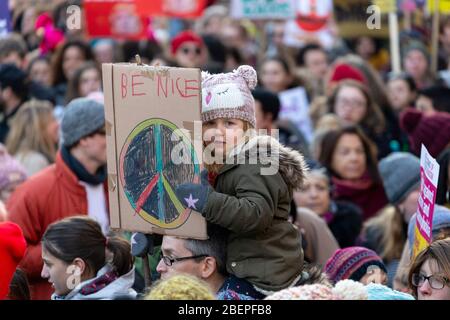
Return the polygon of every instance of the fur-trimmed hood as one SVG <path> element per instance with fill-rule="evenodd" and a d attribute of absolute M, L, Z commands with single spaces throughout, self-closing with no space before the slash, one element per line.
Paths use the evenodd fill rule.
<path fill-rule="evenodd" d="M 259 163 L 263 165 L 261 174 L 275 174 L 279 172 L 288 186 L 293 189 L 299 189 L 303 184 L 308 167 L 302 154 L 297 151 L 282 145 L 273 137 L 266 135 L 255 135 L 246 142 L 237 146 L 230 152 L 229 157 L 237 158 L 239 162 L 244 160 L 248 163 Z M 264 172 L 264 168 L 268 169 Z M 276 171 L 269 169 L 270 168 L 274 169 Z"/>

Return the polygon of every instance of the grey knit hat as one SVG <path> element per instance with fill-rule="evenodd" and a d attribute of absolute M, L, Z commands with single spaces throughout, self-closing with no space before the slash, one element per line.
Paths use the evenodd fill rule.
<path fill-rule="evenodd" d="M 412 154 L 405 152 L 395 152 L 380 161 L 379 166 L 379 170 L 383 183 L 386 194 L 391 204 L 396 205 L 406 198 L 409 194 L 411 192 L 420 186 L 420 160 Z"/>
<path fill-rule="evenodd" d="M 66 107 L 61 124 L 61 144 L 66 147 L 69 147 L 73 145 L 81 139 L 89 135 L 102 128 L 105 124 L 104 106 L 95 100 L 84 98 L 78 98 L 71 101 Z"/>

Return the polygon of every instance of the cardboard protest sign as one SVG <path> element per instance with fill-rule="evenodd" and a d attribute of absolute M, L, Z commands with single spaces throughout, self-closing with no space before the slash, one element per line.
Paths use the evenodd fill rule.
<path fill-rule="evenodd" d="M 434 210 L 437 188 L 439 172 L 439 165 L 435 159 L 428 152 L 424 145 L 422 145 L 420 162 L 421 180 L 420 194 L 418 201 L 418 208 L 416 216 L 415 237 L 413 249 L 413 256 L 415 256 L 432 242 L 432 222 Z"/>
<path fill-rule="evenodd" d="M 285 35 L 283 41 L 287 46 L 294 47 L 298 47 L 302 46 L 307 42 L 318 41 L 326 48 L 333 46 L 333 35 L 330 26 L 333 10 L 333 4 L 331 0 L 296 0 L 296 15 L 295 19 L 288 21 L 285 27 Z"/>
<path fill-rule="evenodd" d="M 232 0 L 230 9 L 232 18 L 239 19 L 245 18 L 250 19 L 286 19 L 295 18 L 295 11 L 296 0 Z"/>
<path fill-rule="evenodd" d="M 10 31 L 10 14 L 8 6 L 8 1 L 0 1 L 0 38 L 6 36 Z"/>
<path fill-rule="evenodd" d="M 297 87 L 299 88 L 290 89 L 279 93 L 281 108 L 279 115 L 279 119 L 288 119 L 293 122 L 296 126 L 302 133 L 307 141 L 311 142 L 313 138 L 313 127 L 310 119 L 309 112 L 309 105 L 306 90 L 301 87 Z"/>
<path fill-rule="evenodd" d="M 200 183 L 200 167 L 202 151 L 200 111 L 201 102 L 200 69 L 154 67 L 132 64 L 103 64 L 103 82 L 105 97 L 105 109 L 107 138 L 108 180 L 110 206 L 111 228 L 202 239 L 206 239 L 206 222 L 199 213 L 185 207 L 175 193 L 176 186 L 185 183 Z"/>

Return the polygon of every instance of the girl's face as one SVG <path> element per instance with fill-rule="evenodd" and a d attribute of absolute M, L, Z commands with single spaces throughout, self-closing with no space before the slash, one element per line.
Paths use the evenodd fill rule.
<path fill-rule="evenodd" d="M 329 184 L 326 178 L 319 175 L 313 174 L 309 174 L 303 186 L 299 192 L 295 192 L 294 195 L 295 200 L 298 206 L 305 207 L 310 209 L 319 215 L 323 215 L 329 210 L 330 202 Z"/>
<path fill-rule="evenodd" d="M 338 142 L 332 157 L 332 169 L 342 178 L 346 180 L 356 180 L 362 177 L 366 170 L 366 158 L 362 142 L 358 136 L 354 134 L 343 134 Z"/>
<path fill-rule="evenodd" d="M 77 69 L 81 66 L 85 59 L 84 55 L 80 48 L 76 46 L 71 46 L 65 50 L 63 58 L 63 62 L 62 66 L 64 75 L 67 79 L 71 79 Z"/>
<path fill-rule="evenodd" d="M 278 61 L 270 60 L 263 64 L 261 71 L 261 80 L 262 84 L 266 89 L 275 93 L 278 93 L 282 91 L 286 90 L 289 85 L 290 77 L 281 64 Z"/>
<path fill-rule="evenodd" d="M 368 102 L 364 94 L 357 88 L 349 86 L 344 87 L 340 88 L 337 94 L 334 109 L 335 114 L 341 119 L 343 120 L 344 124 L 359 124 L 363 120 L 366 115 L 368 109 L 367 104 Z"/>
<path fill-rule="evenodd" d="M 220 154 L 225 155 L 231 150 L 238 144 L 240 143 L 245 134 L 244 129 L 244 121 L 237 119 L 228 119 L 220 118 L 203 123 L 203 139 L 207 147 L 213 144 L 212 150 L 214 150 L 215 154 Z"/>
<path fill-rule="evenodd" d="M 97 69 L 93 68 L 89 69 L 88 69 L 83 72 L 80 78 L 79 86 L 79 90 L 81 97 L 85 97 L 91 93 L 96 92 L 101 90 L 100 75 Z"/>
<path fill-rule="evenodd" d="M 59 124 L 58 122 L 52 114 L 48 116 L 50 117 L 49 118 L 46 129 L 47 136 L 56 144 L 58 143 L 59 139 Z"/>
<path fill-rule="evenodd" d="M 399 112 L 410 105 L 413 98 L 413 92 L 411 92 L 408 85 L 404 80 L 398 79 L 388 82 L 388 95 L 389 101 L 394 111 Z"/>
<path fill-rule="evenodd" d="M 41 273 L 41 277 L 48 280 L 54 290 L 55 294 L 61 296 L 67 295 L 69 292 L 75 288 L 76 284 L 82 282 L 79 276 L 77 280 L 76 269 L 74 265 L 70 265 L 59 259 L 50 254 L 43 246 L 42 251 L 43 267 Z M 70 277 L 74 277 L 73 279 Z M 73 282 L 70 280 L 74 280 Z"/>
<path fill-rule="evenodd" d="M 434 259 L 427 259 L 421 267 L 420 272 L 421 275 L 426 277 L 433 276 L 435 279 L 424 280 L 422 284 L 417 287 L 417 294 L 418 300 L 450 300 L 450 286 L 449 279 L 441 272 L 439 267 L 437 263 Z M 433 288 L 430 284 L 430 280 L 434 287 L 440 287 L 439 285 L 440 283 L 441 287 L 443 282 L 444 284 L 443 288 L 439 289 Z"/>
<path fill-rule="evenodd" d="M 30 77 L 31 79 L 44 85 L 50 87 L 51 85 L 51 74 L 50 65 L 45 61 L 39 60 L 41 61 L 36 61 L 31 68 L 30 73 Z"/>

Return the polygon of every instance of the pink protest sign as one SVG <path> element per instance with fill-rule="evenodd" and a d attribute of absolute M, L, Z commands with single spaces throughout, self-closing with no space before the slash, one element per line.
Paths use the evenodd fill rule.
<path fill-rule="evenodd" d="M 432 223 L 439 173 L 439 165 L 433 157 L 428 152 L 424 145 L 422 145 L 420 162 L 421 178 L 421 184 L 420 193 L 418 201 L 418 209 L 416 218 L 415 237 L 413 252 L 414 257 L 422 250 L 428 246 L 432 241 Z"/>

